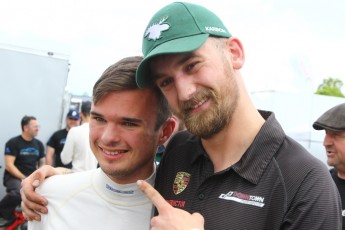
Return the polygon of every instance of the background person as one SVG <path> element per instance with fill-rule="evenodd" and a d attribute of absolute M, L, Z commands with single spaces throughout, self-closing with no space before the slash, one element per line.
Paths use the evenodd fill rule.
<path fill-rule="evenodd" d="M 21 127 L 22 131 L 21 135 L 12 138 L 5 144 L 5 169 L 3 181 L 3 184 L 6 188 L 6 194 L 0 202 L 0 228 L 11 224 L 14 219 L 13 213 L 16 207 L 20 205 L 21 199 L 20 195 L 21 181 L 37 169 L 37 167 L 45 164 L 45 155 L 43 143 L 39 140 L 35 138 L 38 134 L 39 130 L 39 123 L 35 117 L 31 116 L 24 116 L 21 121 Z"/>
<path fill-rule="evenodd" d="M 325 148 L 327 157 L 327 164 L 332 167 L 330 170 L 331 175 L 339 191 L 341 197 L 342 203 L 342 209 L 343 229 L 345 229 L 345 103 L 343 103 L 333 107 L 320 116 L 313 124 L 313 128 L 316 130 L 325 130 L 325 135 L 324 139 L 323 144 Z"/>
<path fill-rule="evenodd" d="M 80 111 L 82 123 L 80 126 L 78 126 L 70 129 L 67 135 L 66 141 L 63 149 L 61 153 L 61 160 L 63 164 L 72 164 L 72 172 L 84 171 L 97 168 L 97 161 L 90 147 L 89 140 L 89 126 L 91 105 L 91 101 L 83 101 L 81 107 L 81 113 Z"/>
<path fill-rule="evenodd" d="M 219 18 L 214 13 L 199 5 L 181 2 L 175 2 L 164 7 L 154 14 L 143 33 L 142 48 L 144 59 L 138 68 L 136 79 L 140 88 L 153 84 L 160 88 L 168 101 L 173 113 L 183 120 L 189 132 L 179 132 L 173 136 L 168 145 L 158 168 L 155 186 L 167 202 L 174 207 L 193 213 L 198 212 L 204 216 L 206 229 L 341 229 L 341 204 L 339 195 L 325 165 L 314 157 L 295 141 L 286 135 L 272 112 L 257 110 L 254 105 L 242 79 L 241 70 L 245 61 L 244 49 L 240 40 L 232 36 Z M 163 211 L 157 207 L 159 215 L 152 219 L 152 229 L 162 229 L 183 228 L 183 223 L 191 222 L 182 210 L 169 209 L 165 206 Z"/>
<path fill-rule="evenodd" d="M 61 159 L 60 155 L 65 144 L 68 131 L 73 127 L 75 127 L 79 125 L 80 121 L 80 115 L 78 111 L 76 110 L 71 110 L 67 113 L 66 120 L 66 127 L 55 132 L 53 134 L 49 139 L 47 143 L 46 160 L 46 164 L 56 167 L 62 167 L 71 169 L 72 167 L 72 163 L 66 164 L 61 163 Z"/>

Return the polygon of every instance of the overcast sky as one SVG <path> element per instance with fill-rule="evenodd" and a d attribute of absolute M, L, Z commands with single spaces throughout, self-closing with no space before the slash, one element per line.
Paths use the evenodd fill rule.
<path fill-rule="evenodd" d="M 243 75 L 250 91 L 272 90 L 285 91 L 314 91 L 324 78 L 331 77 L 339 78 L 345 82 L 345 0 L 339 0 L 198 0 L 191 0 L 207 7 L 219 15 L 233 36 L 240 38 L 244 46 L 246 57 L 246 63 L 243 69 Z M 147 24 L 153 14 L 162 7 L 173 1 L 127 0 L 123 1 L 107 0 L 0 0 L 0 43 L 41 50 L 66 55 L 70 63 L 70 69 L 67 90 L 73 94 L 91 94 L 93 84 L 107 67 L 125 56 L 141 54 L 141 38 Z"/>

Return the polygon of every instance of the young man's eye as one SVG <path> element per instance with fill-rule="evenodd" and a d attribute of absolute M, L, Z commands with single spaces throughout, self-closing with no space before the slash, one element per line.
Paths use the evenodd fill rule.
<path fill-rule="evenodd" d="M 99 117 L 93 117 L 91 118 L 98 122 L 105 122 L 105 120 L 103 118 Z"/>
<path fill-rule="evenodd" d="M 128 127 L 133 127 L 138 126 L 134 123 L 130 122 L 124 122 L 124 125 Z"/>

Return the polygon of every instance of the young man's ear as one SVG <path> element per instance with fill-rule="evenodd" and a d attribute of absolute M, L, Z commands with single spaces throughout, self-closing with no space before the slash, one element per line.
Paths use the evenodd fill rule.
<path fill-rule="evenodd" d="M 241 69 L 244 64 L 245 60 L 245 56 L 244 51 L 242 44 L 239 39 L 235 38 L 236 37 L 232 37 L 227 40 L 226 44 L 231 55 L 231 59 L 232 65 L 234 69 Z"/>
<path fill-rule="evenodd" d="M 172 117 L 169 117 L 165 122 L 163 125 L 163 127 L 159 141 L 159 144 L 163 144 L 169 139 L 173 132 L 176 124 L 175 118 L 174 120 Z"/>

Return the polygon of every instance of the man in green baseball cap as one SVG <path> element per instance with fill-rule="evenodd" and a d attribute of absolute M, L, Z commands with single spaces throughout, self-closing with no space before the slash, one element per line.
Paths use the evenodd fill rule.
<path fill-rule="evenodd" d="M 156 215 L 151 222 L 152 229 L 192 229 L 322 229 L 341 229 L 341 204 L 339 195 L 326 166 L 291 138 L 286 135 L 272 112 L 257 110 L 254 105 L 242 79 L 241 70 L 245 61 L 244 51 L 240 40 L 232 36 L 219 18 L 209 10 L 199 5 L 181 2 L 174 2 L 164 7 L 153 16 L 144 32 L 142 47 L 144 58 L 136 72 L 136 81 L 139 87 L 153 85 L 159 88 L 166 97 L 173 112 L 184 121 L 188 132 L 177 133 L 169 142 L 158 169 L 155 184 L 156 190 L 143 181 L 138 183 L 143 192 L 148 196 L 156 207 Z"/>

